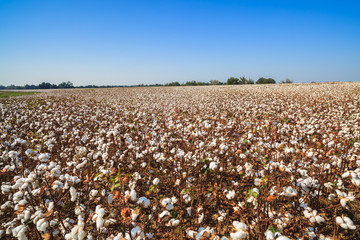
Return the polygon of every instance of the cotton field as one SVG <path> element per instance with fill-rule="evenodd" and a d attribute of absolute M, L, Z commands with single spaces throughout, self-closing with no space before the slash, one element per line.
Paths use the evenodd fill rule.
<path fill-rule="evenodd" d="M 184 87 L 87 89 L 45 91 L 35 95 L 0 100 L 0 185 L 0 239 L 75 239 L 133 240 L 148 239 L 210 239 L 214 240 L 247 239 L 285 240 L 290 239 L 360 239 L 360 83 L 337 83 L 333 84 L 302 84 Z"/>

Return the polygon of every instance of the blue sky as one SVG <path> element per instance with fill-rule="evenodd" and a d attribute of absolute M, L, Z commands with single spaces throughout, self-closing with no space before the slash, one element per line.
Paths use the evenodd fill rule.
<path fill-rule="evenodd" d="M 239 77 L 244 76 L 256 79 L 260 77 L 271 77 L 279 81 L 289 78 L 296 82 L 327 81 L 360 81 L 360 2 L 356 1 L 276 0 L 203 1 L 191 0 L 175 1 L 97 0 L 53 0 L 49 1 L 21 0 L 0 0 L 0 85 L 38 84 L 45 81 L 57 84 L 67 80 L 77 85 L 98 84 L 123 85 L 161 83 L 176 81 L 208 81 L 212 79 L 224 81 L 231 76 Z"/>

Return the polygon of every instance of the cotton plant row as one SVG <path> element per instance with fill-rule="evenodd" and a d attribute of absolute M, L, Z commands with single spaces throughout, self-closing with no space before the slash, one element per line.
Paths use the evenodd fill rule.
<path fill-rule="evenodd" d="M 0 100 L 0 182 L 1 186 L 0 205 L 0 239 L 112 239 L 116 240 L 165 239 L 341 239 L 356 239 L 360 237 L 359 187 L 360 181 L 360 83 L 343 83 L 339 84 L 278 86 L 224 86 L 193 88 L 187 87 L 165 88 L 137 88 L 55 91 L 19 98 Z"/>

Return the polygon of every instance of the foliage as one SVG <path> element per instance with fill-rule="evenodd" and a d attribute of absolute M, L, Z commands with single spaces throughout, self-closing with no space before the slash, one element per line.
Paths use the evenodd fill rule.
<path fill-rule="evenodd" d="M 277 82 L 273 79 L 271 78 L 264 78 L 263 77 L 259 78 L 256 82 L 256 84 L 274 84 Z"/>

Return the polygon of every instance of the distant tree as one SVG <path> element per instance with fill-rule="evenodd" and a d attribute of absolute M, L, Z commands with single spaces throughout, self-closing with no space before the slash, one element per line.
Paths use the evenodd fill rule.
<path fill-rule="evenodd" d="M 247 82 L 247 81 L 246 77 L 242 76 L 241 78 L 240 76 L 239 83 L 240 84 L 246 84 Z"/>
<path fill-rule="evenodd" d="M 286 78 L 286 79 L 281 81 L 280 83 L 285 84 L 283 83 L 289 84 L 294 82 L 288 78 Z"/>
<path fill-rule="evenodd" d="M 229 79 L 228 77 L 226 84 L 229 85 L 235 85 L 240 84 L 240 80 L 239 79 L 234 77 L 230 77 Z"/>
<path fill-rule="evenodd" d="M 35 85 L 30 85 L 26 84 L 25 87 L 25 89 L 37 89 L 39 88 Z"/>
<path fill-rule="evenodd" d="M 43 82 L 37 86 L 39 87 L 37 88 L 42 89 L 50 89 L 52 85 L 52 84 L 47 82 Z"/>
<path fill-rule="evenodd" d="M 264 78 L 263 77 L 259 78 L 256 82 L 256 84 L 274 84 L 277 82 L 273 79 L 271 78 Z"/>
<path fill-rule="evenodd" d="M 74 88 L 73 83 L 69 81 L 65 82 L 63 82 L 58 85 L 59 88 Z"/>
<path fill-rule="evenodd" d="M 11 84 L 11 85 L 6 87 L 6 89 L 16 90 L 20 89 L 24 89 L 24 87 L 22 86 L 18 86 Z"/>
<path fill-rule="evenodd" d="M 180 86 L 180 83 L 176 81 L 175 82 L 171 82 L 164 85 L 166 86 Z"/>
<path fill-rule="evenodd" d="M 247 78 L 246 84 L 254 84 L 254 80 L 250 78 L 248 80 Z"/>
<path fill-rule="evenodd" d="M 194 81 L 188 81 L 182 84 L 184 86 L 198 86 L 205 85 L 209 85 L 209 83 L 203 82 L 201 82 L 193 80 Z"/>
<path fill-rule="evenodd" d="M 6 89 L 6 87 L 2 85 L 0 85 L 0 89 Z"/>
<path fill-rule="evenodd" d="M 212 85 L 222 85 L 222 83 L 218 80 L 210 80 L 209 84 Z"/>

